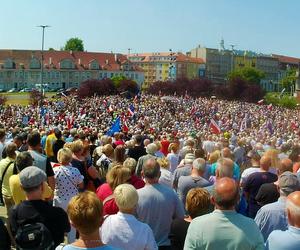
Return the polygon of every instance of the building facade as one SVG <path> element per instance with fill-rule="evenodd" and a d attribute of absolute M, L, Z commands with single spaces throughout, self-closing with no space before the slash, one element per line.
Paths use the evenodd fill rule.
<path fill-rule="evenodd" d="M 133 64 L 122 54 L 88 52 L 56 51 L 44 51 L 43 83 L 46 90 L 54 90 L 62 88 L 66 89 L 72 87 L 79 87 L 80 83 L 89 79 L 104 79 L 122 75 L 137 82 L 140 88 L 144 80 L 144 72 Z M 41 84 L 41 51 L 37 50 L 0 50 L 0 89 L 7 90 L 14 88 L 18 90 L 25 88 L 35 88 Z"/>
<path fill-rule="evenodd" d="M 204 64 L 203 60 L 199 58 L 192 58 L 181 53 L 175 53 L 171 52 L 167 53 L 163 52 L 158 52 L 156 53 L 148 53 L 132 54 L 128 55 L 128 59 L 133 63 L 144 71 L 144 82 L 143 87 L 147 88 L 153 83 L 157 81 L 165 81 L 169 80 L 172 81 L 176 79 L 182 78 L 186 78 L 190 79 L 199 77 Z"/>

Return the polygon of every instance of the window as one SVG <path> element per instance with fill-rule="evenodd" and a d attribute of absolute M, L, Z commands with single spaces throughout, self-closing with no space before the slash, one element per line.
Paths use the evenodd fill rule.
<path fill-rule="evenodd" d="M 100 66 L 99 68 L 99 64 L 96 60 L 92 60 L 94 61 L 90 62 L 89 67 L 89 69 L 94 70 L 99 70 Z"/>
<path fill-rule="evenodd" d="M 75 66 L 72 60 L 68 59 L 63 59 L 60 63 L 60 68 L 63 69 L 74 69 L 75 67 Z"/>
<path fill-rule="evenodd" d="M 30 66 L 29 64 L 30 69 L 39 69 L 40 67 L 40 61 L 36 58 L 32 58 L 30 62 Z"/>

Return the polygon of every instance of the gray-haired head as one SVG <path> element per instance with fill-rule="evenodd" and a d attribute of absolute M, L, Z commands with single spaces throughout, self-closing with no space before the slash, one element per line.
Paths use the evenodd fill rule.
<path fill-rule="evenodd" d="M 233 173 L 234 163 L 231 159 L 227 158 L 222 158 L 217 161 L 217 165 L 216 174 L 217 178 L 221 178 L 226 177 L 233 178 Z"/>
<path fill-rule="evenodd" d="M 206 162 L 205 160 L 201 158 L 198 158 L 194 160 L 192 166 L 195 169 L 201 172 L 205 172 L 206 166 Z"/>

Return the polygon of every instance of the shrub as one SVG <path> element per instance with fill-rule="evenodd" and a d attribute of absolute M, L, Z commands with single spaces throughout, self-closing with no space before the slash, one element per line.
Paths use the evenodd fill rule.
<path fill-rule="evenodd" d="M 29 99 L 29 103 L 34 106 L 38 106 L 41 102 L 43 97 L 43 95 L 39 90 L 33 89 L 30 93 Z"/>
<path fill-rule="evenodd" d="M 297 102 L 296 98 L 288 95 L 284 95 L 280 97 L 281 96 L 277 93 L 268 93 L 265 95 L 265 99 L 268 104 L 274 104 L 272 105 L 283 107 L 292 109 L 296 108 L 297 104 Z"/>

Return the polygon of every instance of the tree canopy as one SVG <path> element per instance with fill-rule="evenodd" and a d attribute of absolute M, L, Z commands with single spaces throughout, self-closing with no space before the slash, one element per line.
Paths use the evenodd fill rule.
<path fill-rule="evenodd" d="M 84 51 L 84 45 L 82 40 L 76 37 L 75 38 L 71 38 L 68 40 L 67 41 L 64 47 L 63 48 L 64 50 L 69 51 Z"/>
<path fill-rule="evenodd" d="M 260 82 L 265 76 L 264 72 L 261 71 L 257 69 L 250 67 L 247 67 L 243 68 L 234 70 L 228 74 L 228 78 L 230 82 L 231 81 L 235 79 L 241 79 L 249 83 L 250 84 L 260 84 Z"/>
<path fill-rule="evenodd" d="M 295 85 L 297 79 L 296 74 L 296 69 L 288 69 L 286 72 L 286 76 L 281 79 L 281 83 L 284 88 L 286 88 L 287 91 L 290 91 L 291 87 L 291 86 Z"/>

